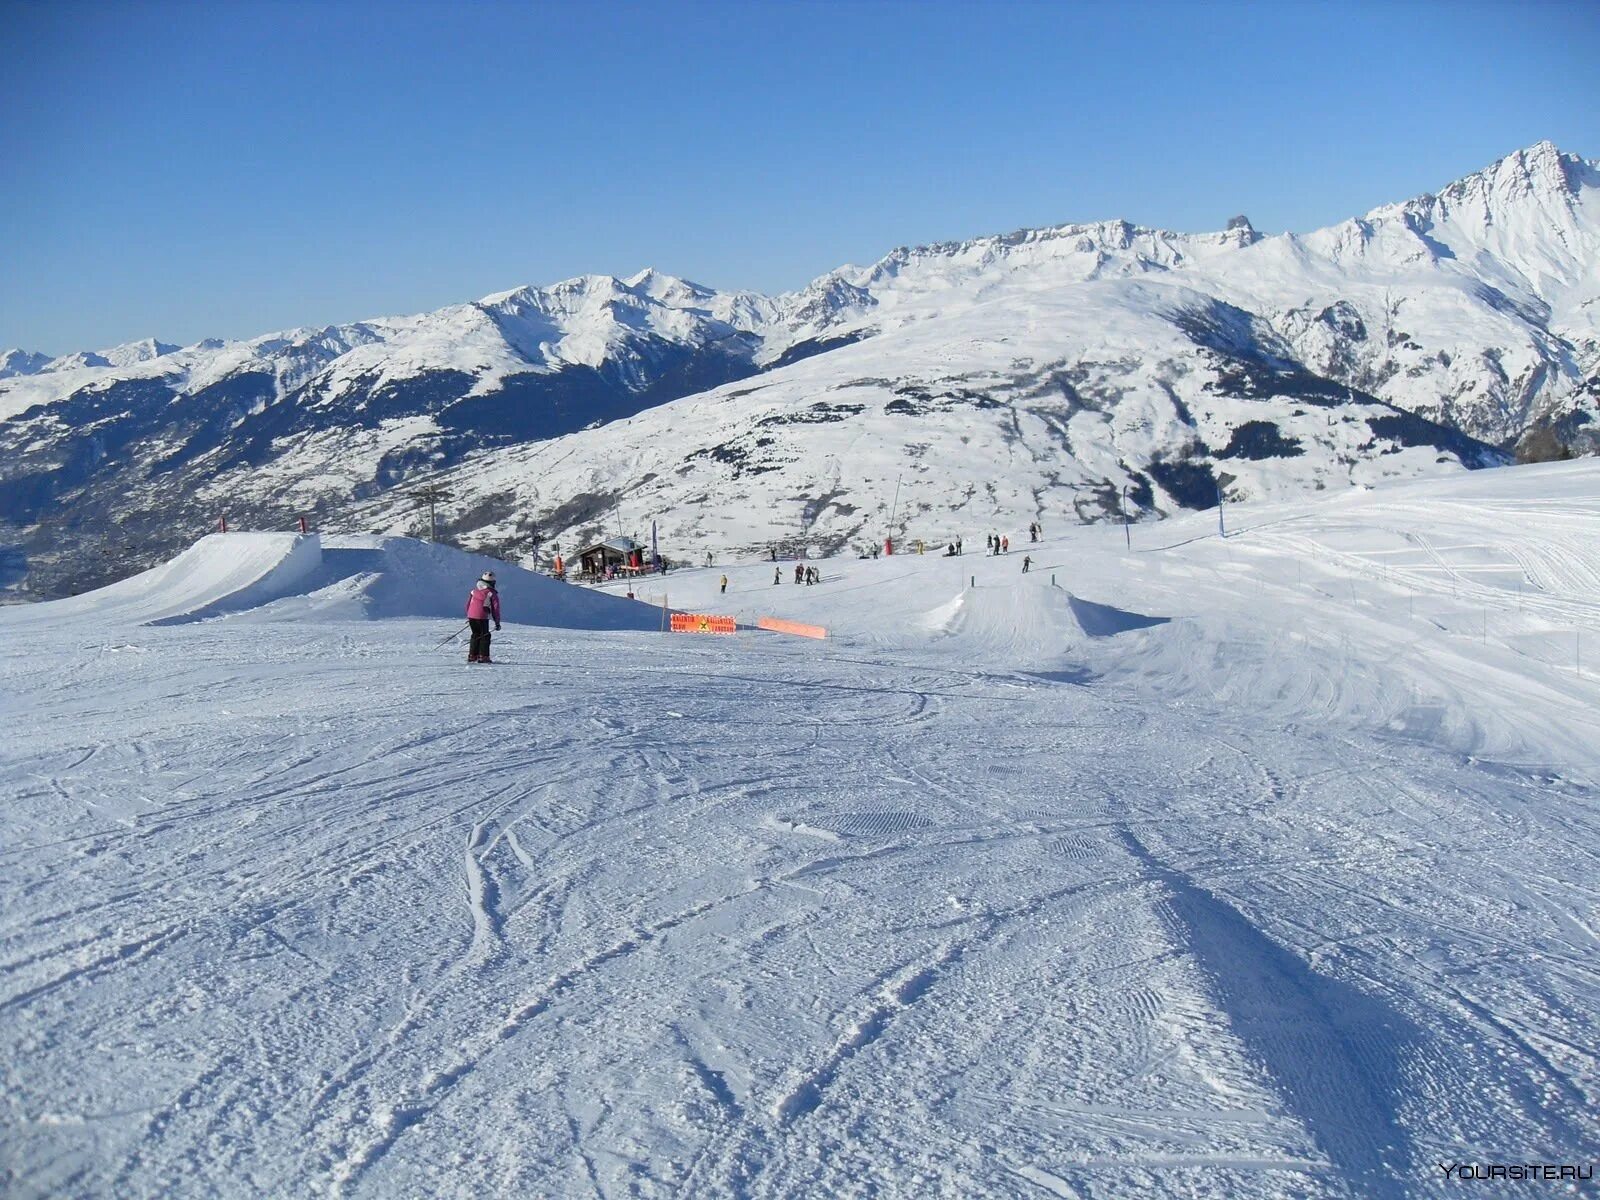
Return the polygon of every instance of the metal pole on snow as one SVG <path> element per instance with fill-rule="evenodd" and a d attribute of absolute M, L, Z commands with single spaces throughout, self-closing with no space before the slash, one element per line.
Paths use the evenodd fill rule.
<path fill-rule="evenodd" d="M 434 646 L 435 649 L 440 648 L 457 638 L 463 632 L 470 628 L 470 622 L 458 629 L 448 637 Z"/>
<path fill-rule="evenodd" d="M 1217 502 L 1219 523 L 1219 535 L 1225 539 L 1226 533 L 1224 519 L 1224 496 L 1223 491 L 1224 487 L 1236 481 L 1236 477 L 1227 472 L 1221 472 L 1216 477 Z"/>
<path fill-rule="evenodd" d="M 435 484 L 428 484 L 413 490 L 409 495 L 420 504 L 426 504 L 429 516 L 429 542 L 437 542 L 436 515 L 436 507 L 437 503 L 450 499 L 452 495 L 448 489 Z"/>

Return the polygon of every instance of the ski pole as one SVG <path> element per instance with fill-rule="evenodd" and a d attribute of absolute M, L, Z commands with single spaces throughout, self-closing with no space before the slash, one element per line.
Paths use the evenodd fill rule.
<path fill-rule="evenodd" d="M 435 645 L 434 649 L 441 648 L 458 637 L 470 627 L 470 622 L 454 632 L 448 637 Z"/>

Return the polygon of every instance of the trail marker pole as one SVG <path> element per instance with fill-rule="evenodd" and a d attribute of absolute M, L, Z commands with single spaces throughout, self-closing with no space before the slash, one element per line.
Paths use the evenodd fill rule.
<path fill-rule="evenodd" d="M 662 599 L 662 619 L 661 632 L 665 633 L 668 629 L 669 619 L 668 595 L 664 593 Z"/>
<path fill-rule="evenodd" d="M 1125 484 L 1122 490 L 1122 502 L 1126 550 L 1131 553 L 1131 515 L 1128 509 L 1128 488 Z"/>
<path fill-rule="evenodd" d="M 973 576 L 969 576 L 969 587 L 975 589 L 975 575 L 971 575 Z"/>

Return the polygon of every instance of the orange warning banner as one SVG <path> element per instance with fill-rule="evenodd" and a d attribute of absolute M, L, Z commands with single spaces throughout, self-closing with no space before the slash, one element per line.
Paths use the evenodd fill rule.
<path fill-rule="evenodd" d="M 827 630 L 823 627 L 796 622 L 783 619 L 763 616 L 758 619 L 756 623 L 758 628 L 766 630 L 817 639 L 825 639 L 828 635 Z"/>
<path fill-rule="evenodd" d="M 736 619 L 730 616 L 681 613 L 672 613 L 670 624 L 671 631 L 677 633 L 701 633 L 732 634 L 736 632 Z"/>

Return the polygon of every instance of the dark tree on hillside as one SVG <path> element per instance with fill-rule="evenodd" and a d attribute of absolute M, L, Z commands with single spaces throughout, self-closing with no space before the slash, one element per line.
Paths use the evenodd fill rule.
<path fill-rule="evenodd" d="M 1516 450 L 1516 461 L 1521 464 L 1568 460 L 1575 457 L 1571 449 L 1561 439 L 1552 426 L 1542 426 L 1528 432 L 1518 444 Z"/>

